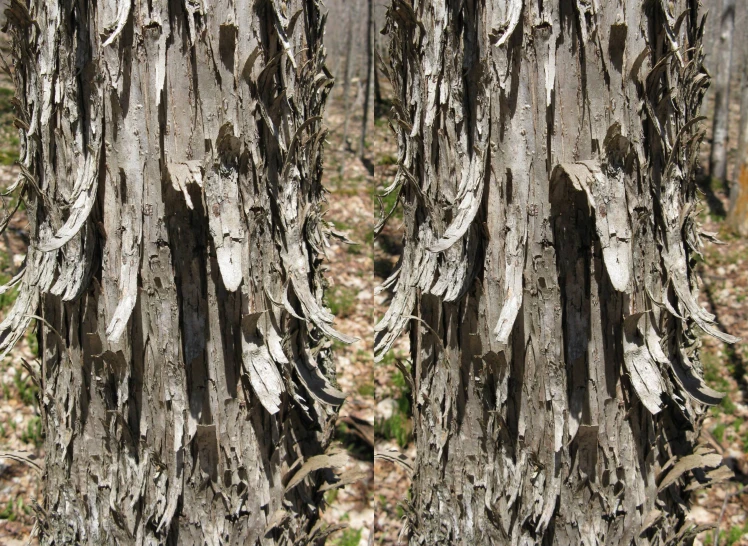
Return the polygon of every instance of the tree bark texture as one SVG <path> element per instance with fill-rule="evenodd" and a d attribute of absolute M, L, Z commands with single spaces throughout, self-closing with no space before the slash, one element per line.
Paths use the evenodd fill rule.
<path fill-rule="evenodd" d="M 720 14 L 720 32 L 717 44 L 717 59 L 716 74 L 714 82 L 714 111 L 710 160 L 710 177 L 724 181 L 727 175 L 727 155 L 729 112 L 730 80 L 731 76 L 735 15 L 735 0 L 724 0 L 722 4 L 722 10 Z"/>
<path fill-rule="evenodd" d="M 695 1 L 614 2 L 394 0 L 388 14 L 391 72 L 397 96 L 392 123 L 399 142 L 398 172 L 387 192 L 398 192 L 405 216 L 404 250 L 397 271 L 383 284 L 395 291 L 388 310 L 377 325 L 376 359 L 380 361 L 402 331 L 409 331 L 413 358 L 415 462 L 409 522 L 410 544 L 672 544 L 692 532 L 685 519 L 690 488 L 726 477 L 719 455 L 696 443 L 705 405 L 718 403 L 722 395 L 703 384 L 697 332 L 703 331 L 733 343 L 736 339 L 715 329 L 712 316 L 699 306 L 692 264 L 703 237 L 694 217 L 696 156 L 703 135 L 697 114 L 709 79 L 702 67 L 702 24 Z"/>
<path fill-rule="evenodd" d="M 322 251 L 332 231 L 321 215 L 325 200 L 320 180 L 324 134 L 320 118 L 332 81 L 324 65 L 323 20 L 317 0 L 263 1 L 178 0 L 136 1 L 12 0 L 8 18 L 14 41 L 22 139 L 22 190 L 27 200 L 31 241 L 16 303 L 0 327 L 0 349 L 7 352 L 35 318 L 40 342 L 42 409 L 46 432 L 45 491 L 41 528 L 42 544 L 306 544 L 324 535 L 319 515 L 321 481 L 344 455 L 329 450 L 335 410 L 345 396 L 336 388 L 329 340 L 354 341 L 332 328 L 333 317 L 323 303 Z"/>

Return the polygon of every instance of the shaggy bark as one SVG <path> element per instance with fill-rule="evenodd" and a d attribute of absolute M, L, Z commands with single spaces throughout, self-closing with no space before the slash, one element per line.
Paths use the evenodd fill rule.
<path fill-rule="evenodd" d="M 737 340 L 715 329 L 712 316 L 698 305 L 692 264 L 703 239 L 695 218 L 694 170 L 702 134 L 697 114 L 709 79 L 702 67 L 702 25 L 693 2 L 563 2 L 394 0 L 388 14 L 391 72 L 397 95 L 392 126 L 399 141 L 398 172 L 387 192 L 397 192 L 404 210 L 404 247 L 398 270 L 383 285 L 395 289 L 388 311 L 377 325 L 376 359 L 380 361 L 402 331 L 409 330 L 412 350 L 414 432 L 417 449 L 408 522 L 411 544 L 669 544 L 687 538 L 693 530 L 685 520 L 690 490 L 729 476 L 718 455 L 696 442 L 705 406 L 722 398 L 702 381 L 697 332 L 702 330 L 730 343 Z"/>
<path fill-rule="evenodd" d="M 0 327 L 0 350 L 7 352 L 36 317 L 41 359 L 39 375 L 45 432 L 45 494 L 39 520 L 42 544 L 306 544 L 325 536 L 319 516 L 321 478 L 335 481 L 327 468 L 339 466 L 344 455 L 328 450 L 336 408 L 345 397 L 335 386 L 329 339 L 354 340 L 332 329 L 333 317 L 323 305 L 322 251 L 332 231 L 322 217 L 321 155 L 325 136 L 320 117 L 332 82 L 324 65 L 323 20 L 317 0 L 265 1 L 36 1 L 12 0 L 8 18 L 15 48 L 22 172 L 17 189 L 27 200 L 31 242 L 17 300 Z"/>
<path fill-rule="evenodd" d="M 710 176 L 724 182 L 727 174 L 727 150 L 729 115 L 730 80 L 731 76 L 735 15 L 735 0 L 723 0 L 720 22 L 720 34 L 717 43 L 717 63 L 714 87 L 715 98 L 712 137 L 712 145 L 710 157 Z"/>

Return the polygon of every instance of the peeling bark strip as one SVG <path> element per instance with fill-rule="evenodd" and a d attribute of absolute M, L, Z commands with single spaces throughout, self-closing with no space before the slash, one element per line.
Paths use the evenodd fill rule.
<path fill-rule="evenodd" d="M 414 426 L 417 445 L 410 522 L 410 544 L 671 544 L 688 537 L 687 493 L 699 484 L 720 480 L 719 457 L 696 445 L 705 404 L 716 404 L 723 396 L 704 385 L 699 362 L 699 329 L 730 343 L 738 340 L 715 329 L 712 316 L 698 305 L 691 258 L 700 251 L 702 235 L 694 216 L 694 170 L 702 133 L 698 111 L 709 78 L 702 67 L 702 25 L 692 1 L 616 2 L 393 0 L 388 15 L 392 77 L 398 100 L 393 107 L 392 126 L 399 142 L 399 170 L 390 188 L 403 203 L 406 235 L 399 270 L 383 284 L 396 290 L 390 307 L 377 326 L 377 359 L 381 359 L 401 333 L 409 327 L 414 365 Z"/>
<path fill-rule="evenodd" d="M 44 517 L 40 525 L 43 544 L 303 544 L 325 535 L 318 512 L 322 489 L 348 482 L 319 475 L 341 464 L 342 453 L 327 453 L 336 408 L 346 396 L 335 385 L 329 338 L 355 341 L 332 328 L 333 316 L 323 304 L 322 250 L 332 232 L 321 216 L 325 193 L 320 183 L 324 134 L 320 117 L 332 83 L 321 42 L 325 22 L 317 0 L 96 2 L 12 0 L 8 17 L 13 38 L 22 133 L 22 176 L 19 185 L 28 203 L 31 244 L 16 303 L 0 327 L 0 350 L 8 352 L 36 315 L 42 359 L 46 444 Z"/>

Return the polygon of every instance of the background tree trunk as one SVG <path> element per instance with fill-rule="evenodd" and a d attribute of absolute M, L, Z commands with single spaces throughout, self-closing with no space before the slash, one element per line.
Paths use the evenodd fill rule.
<path fill-rule="evenodd" d="M 380 361 L 402 331 L 409 328 L 412 354 L 414 431 L 417 450 L 409 518 L 410 544 L 665 544 L 689 537 L 685 516 L 690 484 L 722 480 L 730 472 L 718 467 L 721 457 L 696 443 L 705 404 L 716 404 L 722 396 L 703 384 L 696 333 L 701 329 L 726 341 L 737 341 L 715 329 L 711 316 L 697 304 L 691 259 L 701 243 L 694 213 L 696 156 L 703 133 L 696 121 L 708 78 L 702 68 L 701 25 L 692 1 L 642 3 L 634 0 L 604 3 L 396 0 L 388 12 L 391 72 L 397 98 L 394 123 L 399 141 L 399 171 L 391 187 L 404 204 L 405 241 L 399 269 L 384 285 L 397 285 L 388 311 L 377 325 L 376 360 Z"/>
<path fill-rule="evenodd" d="M 360 158 L 363 159 L 365 155 L 365 148 L 368 125 L 373 122 L 374 104 L 374 95 L 375 59 L 374 19 L 373 0 L 368 0 L 367 7 L 367 33 L 366 64 L 366 80 L 365 84 L 363 114 L 359 151 Z"/>
<path fill-rule="evenodd" d="M 321 249 L 331 230 L 320 214 L 325 199 L 320 182 L 323 131 L 320 118 L 331 83 L 321 43 L 324 25 L 317 0 L 213 2 L 209 9 L 199 2 L 31 1 L 28 6 L 13 0 L 9 14 L 16 59 L 16 84 L 21 106 L 23 185 L 28 205 L 31 241 L 17 301 L 0 328 L 0 349 L 8 352 L 36 314 L 41 360 L 40 376 L 45 432 L 45 493 L 41 530 L 43 544 L 302 544 L 325 535 L 319 517 L 321 469 L 339 465 L 342 455 L 328 451 L 335 411 L 344 396 L 336 387 L 328 337 L 352 341 L 332 328 L 333 317 L 322 304 Z"/>
<path fill-rule="evenodd" d="M 714 83 L 714 95 L 715 99 L 712 138 L 712 145 L 710 159 L 710 176 L 724 182 L 727 174 L 727 150 L 729 115 L 729 103 L 731 68 L 735 17 L 735 0 L 724 0 L 722 5 L 719 41 L 717 45 L 717 62 L 716 75 Z"/>
<path fill-rule="evenodd" d="M 728 216 L 728 220 L 732 228 L 743 237 L 748 236 L 748 56 L 746 56 L 742 65 L 740 91 L 740 116 L 734 174 L 730 187 L 730 208 Z M 744 45 L 748 48 L 748 39 L 743 39 Z"/>
<path fill-rule="evenodd" d="M 348 25 L 345 52 L 345 62 L 343 88 L 344 106 L 345 116 L 344 114 L 343 140 L 344 146 L 348 147 L 348 129 L 350 114 L 350 93 L 351 71 L 352 45 L 354 14 L 352 5 L 348 5 Z"/>

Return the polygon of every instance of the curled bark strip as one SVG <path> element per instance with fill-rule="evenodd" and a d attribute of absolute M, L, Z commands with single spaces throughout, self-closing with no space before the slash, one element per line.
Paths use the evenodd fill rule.
<path fill-rule="evenodd" d="M 242 340 L 242 350 L 244 366 L 250 378 L 250 382 L 254 391 L 269 414 L 276 414 L 280 409 L 281 400 L 280 396 L 284 391 L 281 376 L 266 346 L 258 344 L 257 340 L 250 337 L 245 333 Z"/>
<path fill-rule="evenodd" d="M 721 331 L 714 325 L 715 316 L 704 309 L 698 302 L 688 283 L 684 256 L 682 256 L 682 247 L 675 247 L 663 253 L 663 260 L 671 282 L 679 301 L 683 308 L 683 315 L 694 320 L 704 332 L 726 343 L 732 344 L 739 343 L 741 339 Z"/>
<path fill-rule="evenodd" d="M 233 292 L 238 289 L 243 279 L 242 254 L 242 247 L 245 237 L 245 233 L 240 211 L 237 205 L 239 199 L 238 174 L 235 168 L 223 166 L 218 166 L 208 172 L 205 182 L 205 196 L 208 213 L 210 230 L 216 249 L 217 258 L 222 277 L 227 290 Z"/>
<path fill-rule="evenodd" d="M 3 359 L 26 332 L 33 317 L 39 295 L 49 290 L 54 279 L 56 252 L 42 252 L 30 246 L 27 256 L 27 264 L 18 291 L 18 296 L 13 305 L 0 325 L 0 353 Z"/>
<path fill-rule="evenodd" d="M 327 309 L 323 308 L 312 294 L 306 280 L 297 273 L 294 272 L 290 274 L 291 280 L 291 284 L 298 299 L 301 304 L 304 316 L 308 320 L 321 330 L 326 336 L 337 339 L 343 343 L 350 344 L 357 342 L 358 338 L 341 333 L 331 326 L 334 319 L 334 317 Z"/>
<path fill-rule="evenodd" d="M 646 322 L 646 317 L 642 314 L 636 314 L 624 319 L 623 336 L 624 361 L 633 386 L 639 398 L 647 409 L 654 415 L 660 412 L 664 405 L 662 397 L 667 390 L 662 378 L 662 373 L 657 365 L 656 359 L 652 356 L 640 327 L 640 323 Z"/>
<path fill-rule="evenodd" d="M 265 312 L 246 315 L 242 320 L 242 338 L 241 342 L 243 366 L 249 377 L 251 386 L 263 406 L 271 416 L 280 411 L 281 397 L 284 391 L 283 381 L 276 363 L 280 364 L 287 361 L 281 347 L 274 347 L 275 354 L 271 356 L 268 343 L 263 343 L 258 337 L 257 321 Z M 265 337 L 267 342 L 272 335 L 268 333 Z"/>
<path fill-rule="evenodd" d="M 720 466 L 716 468 L 705 472 L 705 481 L 694 480 L 691 484 L 686 487 L 686 491 L 692 491 L 709 487 L 733 479 L 735 476 L 732 470 L 726 466 Z"/>
<path fill-rule="evenodd" d="M 416 295 L 419 288 L 425 291 L 431 286 L 436 269 L 435 255 L 424 248 L 434 239 L 431 232 L 425 225 L 421 227 L 420 237 L 423 247 L 409 245 L 405 247 L 397 279 L 396 292 L 388 308 L 383 316 L 374 328 L 376 334 L 375 343 L 375 362 L 380 362 L 393 345 L 408 323 L 416 302 Z M 394 276 L 383 284 L 388 285 L 396 280 Z"/>
<path fill-rule="evenodd" d="M 299 378 L 309 394 L 320 403 L 329 406 L 341 406 L 347 395 L 331 385 L 329 381 L 321 372 L 318 367 L 311 366 L 300 358 L 294 361 L 296 370 Z"/>
<path fill-rule="evenodd" d="M 705 468 L 711 468 L 718 467 L 722 462 L 722 456 L 701 445 L 692 454 L 680 458 L 673 467 L 661 480 L 658 486 L 658 491 L 661 492 L 674 483 L 684 474 L 691 470 Z"/>
<path fill-rule="evenodd" d="M 269 520 L 269 522 L 265 529 L 264 533 L 265 537 L 269 535 L 271 531 L 282 526 L 291 516 L 286 510 L 279 509 L 273 514 Z"/>
<path fill-rule="evenodd" d="M 511 37 L 519 22 L 522 13 L 523 5 L 523 0 L 510 0 L 506 8 L 507 13 L 505 21 L 496 29 L 494 29 L 490 35 L 491 40 L 498 46 L 502 46 Z"/>
<path fill-rule="evenodd" d="M 299 470 L 295 472 L 286 485 L 285 491 L 287 492 L 300 484 L 304 478 L 314 471 L 331 468 L 342 468 L 348 461 L 349 457 L 347 453 L 343 451 L 333 451 L 331 452 L 314 456 L 306 460 Z"/>
<path fill-rule="evenodd" d="M 266 326 L 264 334 L 266 345 L 270 354 L 275 362 L 281 365 L 289 363 L 282 346 L 282 341 L 275 324 L 275 319 L 271 318 L 268 322 L 268 326 Z"/>
<path fill-rule="evenodd" d="M 406 470 L 411 475 L 413 471 L 413 464 L 406 455 L 396 450 L 383 449 L 375 452 L 374 458 L 380 460 L 390 462 L 399 466 Z"/>
<path fill-rule="evenodd" d="M 114 28 L 109 36 L 102 45 L 102 47 L 107 47 L 117 38 L 124 28 L 128 20 L 131 8 L 132 2 L 131 0 L 119 0 L 115 2 L 117 9 L 117 14 Z"/>
<path fill-rule="evenodd" d="M 355 468 L 348 471 L 344 472 L 337 476 L 335 481 L 325 483 L 317 490 L 320 492 L 325 492 L 329 490 L 336 489 L 355 483 L 359 482 L 365 479 L 370 475 L 370 471 L 355 469 Z"/>
<path fill-rule="evenodd" d="M 63 301 L 73 301 L 79 298 L 87 287 L 93 271 L 93 266 L 95 246 L 92 241 L 97 236 L 91 222 L 85 222 L 81 229 L 65 246 L 65 251 L 60 253 L 57 280 L 50 290 L 51 294 L 61 296 Z"/>
<path fill-rule="evenodd" d="M 629 223 L 624 182 L 619 178 L 610 178 L 603 174 L 598 161 L 583 161 L 575 163 L 557 165 L 551 175 L 552 184 L 558 184 L 561 177 L 566 177 L 577 191 L 583 191 L 594 214 L 596 232 L 600 240 L 607 271 L 613 285 L 619 292 L 626 292 L 630 289 L 629 282 L 632 265 L 631 229 Z"/>
<path fill-rule="evenodd" d="M 470 168 L 464 172 L 457 198 L 458 205 L 454 219 L 450 224 L 441 238 L 429 247 L 430 252 L 442 252 L 449 248 L 465 234 L 474 220 L 480 206 L 483 192 L 485 160 L 485 151 L 475 152 L 470 161 Z"/>
<path fill-rule="evenodd" d="M 502 344 L 507 343 L 522 304 L 523 294 L 523 273 L 525 262 L 525 227 L 518 224 L 513 217 L 508 226 L 509 230 L 507 234 L 507 256 L 504 293 L 505 297 L 498 321 L 493 332 L 498 342 Z"/>
<path fill-rule="evenodd" d="M 0 286 L 0 295 L 4 294 L 8 291 L 14 287 L 18 285 L 19 282 L 23 279 L 25 271 L 25 267 L 19 271 L 10 281 L 4 285 Z"/>
<path fill-rule="evenodd" d="M 78 180 L 76 184 L 76 197 L 71 207 L 69 216 L 64 225 L 51 237 L 41 242 L 39 249 L 46 252 L 59 249 L 77 234 L 88 218 L 95 201 L 96 194 L 102 134 L 101 119 L 99 119 L 99 127 L 94 135 L 94 139 L 88 152 L 85 157 L 83 167 L 80 171 Z"/>
<path fill-rule="evenodd" d="M 6 451 L 2 451 L 0 454 L 0 459 L 6 458 L 26 465 L 32 468 L 40 474 L 43 474 L 43 468 L 36 462 L 29 456 L 33 456 L 33 453 L 27 456 L 27 452 L 21 451 L 16 451 L 10 452 Z"/>
<path fill-rule="evenodd" d="M 696 371 L 691 361 L 683 350 L 680 355 L 680 361 L 673 361 L 672 366 L 676 379 L 690 397 L 702 403 L 709 405 L 718 405 L 724 397 L 725 394 L 708 387 L 700 373 Z"/>
<path fill-rule="evenodd" d="M 638 534 L 640 536 L 644 535 L 646 531 L 654 526 L 658 521 L 662 519 L 663 515 L 662 511 L 656 509 L 650 511 L 645 517 L 641 527 Z"/>
<path fill-rule="evenodd" d="M 202 175 L 202 166 L 200 161 L 189 161 L 182 163 L 169 163 L 169 171 L 172 183 L 175 190 L 182 192 L 186 203 L 189 209 L 193 210 L 194 206 L 188 190 L 189 184 L 194 182 L 201 189 L 204 187 Z"/>
<path fill-rule="evenodd" d="M 693 367 L 685 354 L 679 355 L 682 362 L 676 357 L 671 360 L 665 354 L 660 343 L 661 339 L 648 319 L 647 323 L 646 338 L 647 346 L 652 357 L 660 364 L 671 368 L 677 382 L 689 397 L 698 402 L 709 405 L 718 405 L 725 395 L 707 386 L 702 377 Z"/>

